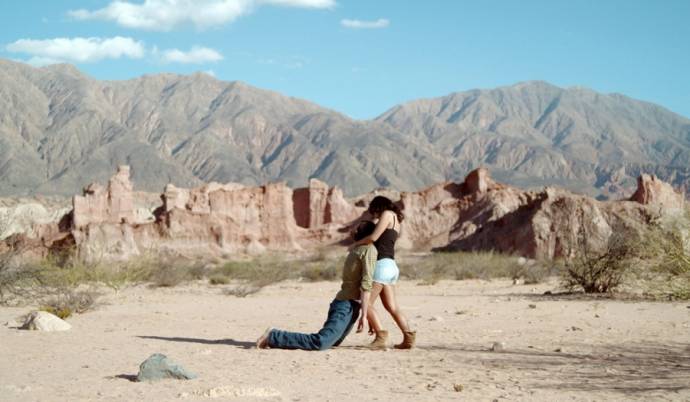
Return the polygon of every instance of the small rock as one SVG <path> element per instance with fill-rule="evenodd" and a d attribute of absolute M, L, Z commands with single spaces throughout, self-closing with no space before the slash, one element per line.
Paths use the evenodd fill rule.
<path fill-rule="evenodd" d="M 442 317 L 438 316 L 434 316 L 429 319 L 429 321 L 436 321 L 440 322 L 444 321 Z"/>
<path fill-rule="evenodd" d="M 168 378 L 179 379 L 193 379 L 197 377 L 197 375 L 188 371 L 169 359 L 165 355 L 158 353 L 152 355 L 141 364 L 137 377 L 137 381 L 141 382 L 146 381 L 155 381 Z"/>
<path fill-rule="evenodd" d="M 550 291 L 546 291 L 542 294 L 545 295 L 551 295 L 554 294 Z"/>
<path fill-rule="evenodd" d="M 527 306 L 531 309 L 536 309 L 537 306 L 534 304 L 529 304 L 529 306 Z"/>
<path fill-rule="evenodd" d="M 506 346 L 504 342 L 494 342 L 491 348 L 491 351 L 494 352 L 500 352 L 504 351 Z"/>
<path fill-rule="evenodd" d="M 520 285 L 524 284 L 524 279 L 520 278 L 514 278 L 513 281 L 513 285 Z"/>
<path fill-rule="evenodd" d="M 599 318 L 601 317 L 597 314 L 595 314 L 594 316 L 595 318 Z"/>
<path fill-rule="evenodd" d="M 574 326 L 572 326 L 571 329 L 573 331 L 582 331 L 582 329 L 578 327 Z"/>
<path fill-rule="evenodd" d="M 555 352 L 560 353 L 562 352 L 562 348 L 558 347 L 560 348 L 557 348 L 553 351 Z"/>
<path fill-rule="evenodd" d="M 520 266 L 522 266 L 526 264 L 527 263 L 527 259 L 523 257 L 519 257 L 517 260 L 517 264 Z"/>
<path fill-rule="evenodd" d="M 453 385 L 453 388 L 455 392 L 460 392 L 464 390 L 464 386 L 461 384 L 456 383 L 456 384 Z"/>
<path fill-rule="evenodd" d="M 26 330 L 35 330 L 47 332 L 60 331 L 66 331 L 71 329 L 71 325 L 53 314 L 43 311 L 35 311 L 28 315 L 24 323 L 20 328 Z"/>
<path fill-rule="evenodd" d="M 15 320 L 11 320 L 4 323 L 4 326 L 11 328 L 17 328 L 21 326 L 22 324 L 19 322 Z"/>

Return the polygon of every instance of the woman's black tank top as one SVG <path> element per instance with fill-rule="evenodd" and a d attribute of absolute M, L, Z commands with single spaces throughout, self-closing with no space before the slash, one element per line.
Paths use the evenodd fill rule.
<path fill-rule="evenodd" d="M 378 253 L 377 259 L 380 260 L 386 258 L 394 259 L 395 255 L 394 250 L 395 243 L 398 237 L 398 232 L 393 229 L 387 228 L 381 235 L 374 243 Z M 398 219 L 394 218 L 394 228 L 396 220 Z"/>

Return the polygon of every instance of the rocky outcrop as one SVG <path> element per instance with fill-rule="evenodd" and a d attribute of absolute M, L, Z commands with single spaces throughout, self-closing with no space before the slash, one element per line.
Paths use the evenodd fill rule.
<path fill-rule="evenodd" d="M 268 251 L 301 252 L 339 244 L 347 239 L 348 229 L 362 217 L 373 193 L 349 202 L 338 188 L 331 188 L 317 180 L 311 180 L 308 187 L 292 190 L 284 183 L 274 183 L 261 186 L 209 183 L 191 190 L 167 185 L 152 221 L 137 221 L 128 167 L 122 166 L 105 189 L 95 184 L 88 187 L 82 196 L 74 196 L 74 209 L 62 219 L 61 224 L 44 225 L 25 237 L 25 241 L 33 241 L 46 250 L 62 250 L 73 246 L 83 258 L 125 260 L 148 251 L 195 256 L 228 255 L 240 253 L 257 254 Z M 441 183 L 418 192 L 402 192 L 396 201 L 405 213 L 398 247 L 403 249 L 492 250 L 535 258 L 571 257 L 578 253 L 579 241 L 584 238 L 591 249 L 603 247 L 614 232 L 623 228 L 636 230 L 664 215 L 684 208 L 684 196 L 667 184 L 651 176 L 641 176 L 638 189 L 629 201 L 601 201 L 555 188 L 546 188 L 540 191 L 527 191 L 495 182 L 487 169 L 471 171 L 463 183 Z"/>
<path fill-rule="evenodd" d="M 135 212 L 134 208 L 133 187 L 129 179 L 130 173 L 129 166 L 119 166 L 116 175 L 109 180 L 108 187 L 104 188 L 97 183 L 91 184 L 84 189 L 83 196 L 75 196 L 73 199 L 73 206 L 74 216 L 73 221 L 75 228 L 80 228 L 85 227 L 92 223 L 100 224 L 103 223 L 134 223 Z"/>
<path fill-rule="evenodd" d="M 666 209 L 680 209 L 684 208 L 685 202 L 685 198 L 683 194 L 675 189 L 669 184 L 660 180 L 654 175 L 642 174 L 638 179 L 637 189 L 630 199 L 631 200 L 646 205 L 654 205 Z"/>

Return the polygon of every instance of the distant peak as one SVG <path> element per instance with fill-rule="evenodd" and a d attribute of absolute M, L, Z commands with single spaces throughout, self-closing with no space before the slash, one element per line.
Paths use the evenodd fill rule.
<path fill-rule="evenodd" d="M 57 64 L 54 64 L 41 67 L 41 69 L 76 76 L 80 76 L 84 75 L 77 67 L 71 64 L 67 63 L 61 63 Z"/>

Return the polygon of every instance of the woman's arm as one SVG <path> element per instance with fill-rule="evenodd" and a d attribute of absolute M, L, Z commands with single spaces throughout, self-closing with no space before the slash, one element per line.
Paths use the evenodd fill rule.
<path fill-rule="evenodd" d="M 369 305 L 370 301 L 370 291 L 361 291 L 361 315 L 358 323 L 356 332 L 359 333 L 363 331 L 364 325 L 364 321 L 368 314 Z"/>
<path fill-rule="evenodd" d="M 392 221 L 394 213 L 391 211 L 384 211 L 377 224 L 375 229 L 372 234 L 361 239 L 355 242 L 353 246 L 356 246 L 370 244 L 376 241 L 386 229 Z"/>
<path fill-rule="evenodd" d="M 360 298 L 362 315 L 361 316 L 357 328 L 357 332 L 362 332 L 364 325 L 364 321 L 367 317 L 370 304 L 370 295 L 373 284 L 373 278 L 377 257 L 377 250 L 372 246 L 368 246 L 365 251 L 361 261 L 362 267 L 362 274 L 360 288 L 361 286 L 361 294 Z"/>

